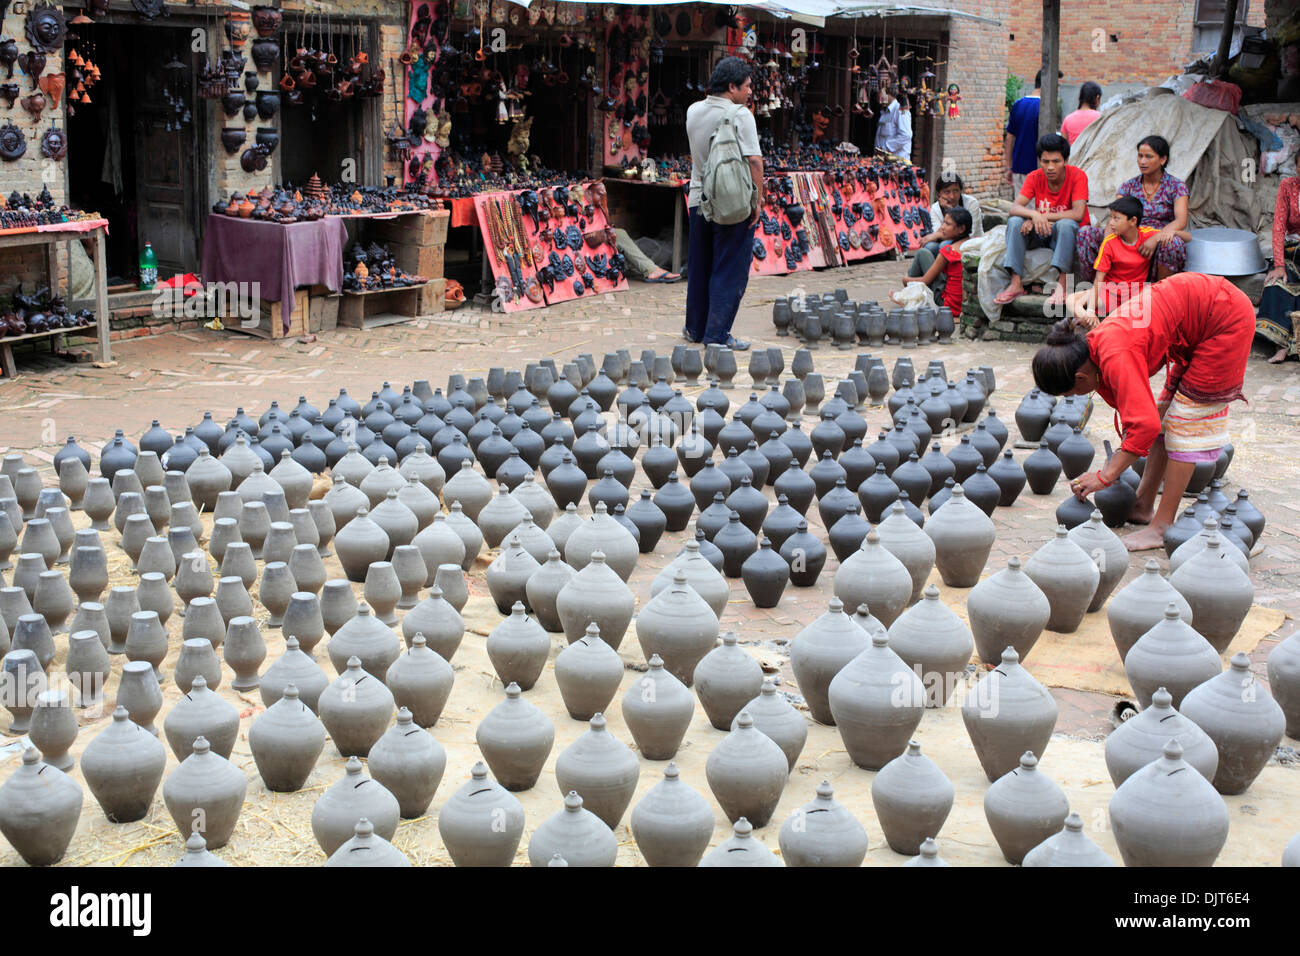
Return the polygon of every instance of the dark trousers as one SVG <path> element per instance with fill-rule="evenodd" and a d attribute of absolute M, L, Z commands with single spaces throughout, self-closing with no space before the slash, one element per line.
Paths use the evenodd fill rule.
<path fill-rule="evenodd" d="M 752 256 L 754 226 L 747 222 L 730 225 L 719 225 L 707 221 L 695 207 L 689 213 L 688 279 L 685 327 L 690 337 L 708 344 L 726 342 L 731 333 L 732 326 L 747 284 Z"/>

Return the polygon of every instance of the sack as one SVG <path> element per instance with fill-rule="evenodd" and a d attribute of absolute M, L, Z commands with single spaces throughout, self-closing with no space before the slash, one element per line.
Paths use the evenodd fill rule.
<path fill-rule="evenodd" d="M 1233 83 L 1212 79 L 1208 79 L 1194 85 L 1182 94 L 1185 99 L 1206 107 L 1225 111 L 1237 115 L 1242 95 L 1241 88 Z"/>
<path fill-rule="evenodd" d="M 757 194 L 748 160 L 742 154 L 736 124 L 742 104 L 724 114 L 711 136 L 708 155 L 701 177 L 701 215 L 708 221 L 722 225 L 742 223 L 751 217 L 757 205 Z"/>

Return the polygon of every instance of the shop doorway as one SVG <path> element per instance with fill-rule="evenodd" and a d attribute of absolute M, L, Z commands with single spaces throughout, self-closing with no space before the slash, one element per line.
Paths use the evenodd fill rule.
<path fill-rule="evenodd" d="M 110 222 L 107 267 L 111 282 L 137 279 L 139 255 L 147 241 L 154 248 L 161 276 L 198 270 L 206 177 L 206 154 L 202 147 L 206 103 L 196 99 L 190 28 L 166 25 L 96 23 L 82 27 L 69 42 L 68 52 L 94 60 L 101 78 L 88 93 L 90 102 L 70 101 L 68 112 L 68 178 L 71 203 L 81 208 L 100 211 Z"/>

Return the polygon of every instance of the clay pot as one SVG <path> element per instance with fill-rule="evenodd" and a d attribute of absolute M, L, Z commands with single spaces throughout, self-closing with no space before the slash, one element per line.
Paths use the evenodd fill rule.
<path fill-rule="evenodd" d="M 1274 647 L 1267 659 L 1267 671 L 1270 691 L 1285 714 L 1287 735 L 1300 740 L 1300 639 L 1294 634 Z"/>
<path fill-rule="evenodd" d="M 974 642 L 970 631 L 952 611 L 940 601 L 938 587 L 931 585 L 925 589 L 923 600 L 903 613 L 889 628 L 889 645 L 920 677 L 926 689 L 926 707 L 942 707 L 951 696 L 974 650 Z"/>
<path fill-rule="evenodd" d="M 1113 784 L 1117 787 L 1135 773 L 1161 756 L 1165 745 L 1173 737 L 1185 748 L 1183 759 L 1209 781 L 1213 781 L 1219 762 L 1219 753 L 1214 741 L 1195 723 L 1173 708 L 1171 694 L 1161 686 L 1152 694 L 1150 706 L 1131 716 L 1117 727 L 1107 738 L 1105 746 L 1105 759 Z"/>
<path fill-rule="evenodd" d="M 936 550 L 933 541 L 908 517 L 906 507 L 902 501 L 896 501 L 886 512 L 886 516 L 875 530 L 881 546 L 903 564 L 912 579 L 912 591 L 907 604 L 915 603 L 919 598 L 935 562 Z"/>
<path fill-rule="evenodd" d="M 679 568 L 686 574 L 686 582 L 713 611 L 715 618 L 720 618 L 730 598 L 730 588 L 720 571 L 702 556 L 698 541 L 687 541 L 682 551 L 656 577 L 651 586 L 652 599 L 674 582 L 675 573 Z M 689 685 L 691 681 L 685 680 L 679 673 L 679 678 Z M 664 660 L 671 660 L 666 654 Z"/>
<path fill-rule="evenodd" d="M 1125 660 L 1130 649 L 1142 635 L 1164 619 L 1165 609 L 1170 602 L 1175 604 L 1183 620 L 1188 621 L 1192 619 L 1191 607 L 1179 592 L 1173 588 L 1160 572 L 1155 559 L 1148 559 L 1143 573 L 1115 594 L 1107 605 L 1107 618 L 1109 627 L 1121 659 Z"/>
<path fill-rule="evenodd" d="M 844 605 L 838 596 L 830 600 L 828 611 L 801 631 L 790 645 L 790 661 L 797 685 L 814 719 L 823 724 L 834 725 L 828 698 L 829 685 L 836 674 L 868 646 L 869 638 L 844 612 Z"/>
<path fill-rule="evenodd" d="M 572 643 L 579 639 L 586 631 L 589 624 L 596 624 L 600 630 L 600 636 L 616 651 L 621 643 L 634 612 L 635 600 L 631 591 L 613 568 L 606 564 L 604 552 L 597 550 L 590 555 L 590 562 L 581 567 L 576 575 L 557 595 L 557 610 L 567 639 Z M 565 551 L 571 565 L 574 539 L 580 532 L 575 532 Z"/>
<path fill-rule="evenodd" d="M 1192 612 L 1191 626 L 1208 641 L 1218 654 L 1222 654 L 1235 636 L 1253 603 L 1254 587 L 1247 575 L 1230 559 L 1218 540 L 1209 539 L 1205 549 L 1191 558 L 1170 575 L 1169 584 L 1187 600 Z"/>
<path fill-rule="evenodd" d="M 783 825 L 778 838 L 782 859 L 787 867 L 858 867 L 863 863 L 868 847 L 867 834 L 861 825 L 846 808 L 833 799 L 833 790 L 829 782 L 824 780 L 817 788 L 814 800 L 795 810 Z"/>
<path fill-rule="evenodd" d="M 550 719 L 533 705 L 522 699 L 520 687 L 512 683 L 506 687 L 506 698 L 481 719 L 476 730 L 476 743 L 498 780 L 509 790 L 528 790 L 535 784 L 554 743 L 554 728 Z"/>
<path fill-rule="evenodd" d="M 33 746 L 37 748 L 48 765 L 64 772 L 70 772 L 75 762 L 68 750 L 76 740 L 78 726 L 66 690 L 44 690 L 36 696 L 29 733 L 29 738 Z"/>
<path fill-rule="evenodd" d="M 681 780 L 676 764 L 670 762 L 664 770 L 664 779 L 651 788 L 633 808 L 630 818 L 630 827 L 639 849 L 648 866 L 696 866 L 707 848 L 713 829 L 713 810 L 707 800 Z"/>
<path fill-rule="evenodd" d="M 0 787 L 0 831 L 29 866 L 50 866 L 63 857 L 75 831 L 82 807 L 83 795 L 80 786 L 70 777 L 42 760 L 40 752 L 32 746 L 23 751 L 22 765 Z"/>
<path fill-rule="evenodd" d="M 356 824 L 362 817 L 371 822 L 375 831 L 389 841 L 394 836 L 399 822 L 399 807 L 397 799 L 378 781 L 366 775 L 360 759 L 353 755 L 347 761 L 344 776 L 328 788 L 314 804 L 311 819 L 312 831 L 318 844 L 327 856 L 331 855 L 355 833 Z"/>
<path fill-rule="evenodd" d="M 1219 762 L 1212 781 L 1214 787 L 1219 793 L 1233 795 L 1247 790 L 1272 756 L 1285 731 L 1285 716 L 1281 708 L 1265 688 L 1256 681 L 1250 670 L 1250 660 L 1246 654 L 1238 653 L 1231 659 L 1229 669 L 1209 679 L 1186 694 L 1180 708 L 1183 715 L 1202 729 L 1214 741 L 1219 753 Z"/>
<path fill-rule="evenodd" d="M 1041 441 L 1038 449 L 1025 458 L 1022 465 L 1030 490 L 1037 495 L 1046 495 L 1051 493 L 1061 473 L 1061 463 L 1046 441 Z"/>
<path fill-rule="evenodd" d="M 445 771 L 446 757 L 444 749 L 431 734 L 415 725 L 411 711 L 404 707 L 399 709 L 396 722 L 373 747 L 367 759 L 369 769 L 373 776 L 397 798 L 402 818 L 413 819 L 422 816 L 430 805 Z"/>
<path fill-rule="evenodd" d="M 1221 660 L 1214 648 L 1183 619 L 1177 606 L 1171 602 L 1166 606 L 1164 619 L 1141 636 L 1124 658 L 1126 675 L 1141 707 L 1148 706 L 1156 689 L 1163 687 L 1170 693 L 1174 708 L 1181 708 L 1184 696 L 1198 685 L 1220 674 L 1222 670 Z"/>
<path fill-rule="evenodd" d="M 846 607 L 855 608 L 862 604 L 868 605 L 873 613 L 887 626 L 893 623 L 906 607 L 913 591 L 913 578 L 905 565 L 881 545 L 879 535 L 873 531 L 867 535 L 860 550 L 849 556 L 835 573 L 834 592 Z"/>
<path fill-rule="evenodd" d="M 1208 782 L 1183 759 L 1183 750 L 1177 739 L 1169 739 L 1165 745 L 1162 756 L 1129 776 L 1117 789 L 1109 804 L 1110 823 L 1125 866 L 1212 866 L 1228 837 L 1229 813 L 1223 799 Z"/>
<path fill-rule="evenodd" d="M 393 631 L 372 614 L 368 605 L 363 602 L 359 605 L 356 615 L 334 633 L 326 647 L 332 665 L 340 675 L 348 668 L 350 658 L 357 657 L 366 672 L 381 678 L 401 652 L 402 642 Z"/>
<path fill-rule="evenodd" d="M 230 621 L 222 650 L 225 663 L 235 671 L 235 677 L 231 684 L 233 690 L 251 690 L 257 688 L 260 680 L 258 670 L 266 658 L 266 644 L 254 619 L 250 616 L 237 616 Z"/>
<path fill-rule="evenodd" d="M 359 657 L 347 660 L 347 669 L 321 693 L 318 713 L 339 753 L 344 756 L 359 756 L 367 754 L 386 729 L 395 709 L 393 693 L 380 680 L 362 669 Z"/>
<path fill-rule="evenodd" d="M 924 529 L 934 543 L 936 550 L 935 563 L 945 584 L 950 587 L 970 588 L 975 585 L 986 562 L 996 536 L 994 524 L 984 512 L 966 498 L 961 486 L 957 485 L 953 490 L 951 498 L 932 514 Z"/>
<path fill-rule="evenodd" d="M 1076 813 L 1070 813 L 1066 818 L 1062 831 L 1041 843 L 1025 856 L 1022 865 L 1028 867 L 1096 867 L 1115 866 L 1114 862 L 1083 833 L 1083 819 Z"/>
<path fill-rule="evenodd" d="M 512 534 L 509 541 L 489 566 L 486 573 L 486 583 L 499 612 L 508 615 L 513 604 L 525 602 L 527 581 L 539 569 L 540 564 L 523 546 L 517 534 Z"/>
<path fill-rule="evenodd" d="M 517 683 L 522 690 L 529 690 L 534 686 L 549 656 L 551 646 L 549 637 L 539 623 L 526 615 L 523 602 L 515 601 L 509 616 L 488 635 L 486 650 L 499 679 L 505 684 Z"/>
<path fill-rule="evenodd" d="M 606 564 L 626 583 L 635 567 L 639 550 L 633 536 L 608 514 L 603 502 L 597 502 L 593 518 L 575 530 L 566 541 L 564 551 L 565 560 L 578 571 L 583 570 L 597 552 L 603 553 Z"/>
<path fill-rule="evenodd" d="M 914 856 L 919 854 L 922 841 L 939 833 L 951 810 L 955 794 L 954 787 L 938 766 L 921 752 L 921 745 L 913 739 L 905 752 L 888 763 L 875 775 L 871 787 L 872 802 L 889 846 L 897 853 Z"/>
<path fill-rule="evenodd" d="M 617 856 L 618 844 L 611 829 L 595 814 L 583 808 L 583 798 L 572 791 L 564 798 L 564 808 L 541 824 L 531 837 L 528 850 L 530 866 L 548 866 L 558 856 L 567 865 L 590 867 L 613 867 Z"/>
<path fill-rule="evenodd" d="M 656 653 L 649 656 L 647 672 L 630 686 L 622 700 L 622 715 L 641 755 L 650 760 L 669 760 L 675 755 L 688 728 L 695 709 L 694 698 L 684 684 L 665 668 L 662 660 Z"/>
<path fill-rule="evenodd" d="M 617 826 L 633 796 L 639 774 L 639 763 L 634 754 L 607 730 L 604 716 L 596 713 L 591 720 L 589 729 L 560 754 L 556 762 L 556 780 L 562 792 L 577 792 L 583 799 L 584 805 L 611 829 Z"/>
<path fill-rule="evenodd" d="M 431 586 L 438 567 L 447 563 L 462 565 L 465 560 L 466 552 L 465 543 L 449 525 L 446 516 L 439 514 L 434 517 L 432 522 L 415 536 L 412 542 L 419 550 L 428 572 L 424 586 Z"/>
<path fill-rule="evenodd" d="M 209 688 L 206 679 L 200 674 L 195 676 L 190 690 L 171 707 L 164 722 L 164 729 L 169 745 L 180 762 L 191 754 L 193 741 L 200 737 L 208 739 L 213 753 L 228 759 L 239 731 L 239 711 Z"/>
<path fill-rule="evenodd" d="M 471 779 L 457 790 L 440 809 L 438 816 L 439 833 L 455 866 L 510 866 L 524 830 L 525 814 L 517 798 L 489 778 L 487 765 L 479 761 L 473 766 Z"/>
<path fill-rule="evenodd" d="M 586 634 L 560 652 L 555 659 L 555 678 L 567 711 L 576 720 L 589 720 L 597 713 L 605 711 L 616 693 L 622 679 L 624 667 L 622 661 L 610 645 L 602 640 L 597 625 L 588 625 Z"/>
<path fill-rule="evenodd" d="M 423 634 L 428 645 L 446 660 L 450 660 L 458 649 L 465 631 L 464 620 L 453 605 L 445 598 L 442 588 L 435 584 L 430 590 L 427 597 L 403 617 L 402 626 L 403 637 L 409 646 L 416 634 Z M 456 574 L 460 574 L 459 566 L 443 566 L 454 569 Z"/>
<path fill-rule="evenodd" d="M 967 600 L 968 618 L 979 656 L 984 663 L 995 665 L 1003 656 L 999 644 L 1013 647 L 1020 659 L 1026 657 L 1038 639 L 1050 616 L 1050 606 L 1046 596 L 1033 580 L 1021 571 L 1021 563 L 1018 557 L 1008 559 L 1007 568 L 981 581 L 970 593 Z"/>
<path fill-rule="evenodd" d="M 193 742 L 191 754 L 167 778 L 163 786 L 164 801 L 179 831 L 201 832 L 209 850 L 219 848 L 228 842 L 241 810 L 247 788 L 245 775 L 223 757 L 211 751 L 208 741 L 200 736 Z M 201 830 L 194 823 L 201 819 L 205 825 Z"/>
<path fill-rule="evenodd" d="M 1128 570 L 1129 560 L 1127 548 L 1115 533 L 1103 524 L 1101 511 L 1094 511 L 1087 522 L 1069 531 L 1068 538 L 1080 547 L 1097 565 L 1099 573 L 1099 582 L 1092 600 L 1087 609 L 1088 613 L 1098 611 Z"/>
<path fill-rule="evenodd" d="M 367 509 L 361 508 L 356 512 L 356 516 L 337 533 L 334 540 L 334 547 L 348 580 L 357 583 L 363 582 L 371 562 L 386 560 L 390 547 L 389 537 L 380 526 L 369 518 Z"/>
<path fill-rule="evenodd" d="M 717 618 L 710 607 L 689 584 L 685 567 L 680 565 L 674 572 L 672 585 L 654 595 L 637 616 L 636 634 L 642 650 L 647 658 L 658 654 L 667 670 L 688 687 L 693 683 L 696 664 L 715 646 L 719 631 Z M 709 572 L 716 575 L 710 565 Z"/>
<path fill-rule="evenodd" d="M 374 825 L 365 817 L 358 820 L 354 828 L 354 835 L 342 844 L 326 861 L 325 867 L 411 867 L 409 859 L 386 840 L 374 832 Z"/>
<path fill-rule="evenodd" d="M 1020 757 L 1019 767 L 1007 773 L 992 784 L 985 794 L 984 807 L 986 818 L 1005 859 L 1014 865 L 1021 863 L 1029 851 L 1060 830 L 1069 811 L 1068 801 L 1058 785 L 1038 769 L 1038 761 L 1032 752 L 1027 752 Z"/>
<path fill-rule="evenodd" d="M 748 817 L 762 827 L 770 820 L 784 788 L 789 771 L 785 754 L 772 740 L 754 728 L 752 718 L 743 710 L 737 717 L 736 728 L 714 747 L 706 763 L 706 775 L 710 788 L 727 816 L 732 822 L 741 817 Z"/>
<path fill-rule="evenodd" d="M 118 706 L 114 711 L 112 723 L 97 734 L 86 747 L 81 758 L 82 776 L 111 823 L 125 823 L 143 819 L 148 812 L 166 766 L 166 750 L 161 741 L 132 721 L 125 707 Z"/>
<path fill-rule="evenodd" d="M 281 696 L 253 721 L 248 732 L 249 745 L 260 775 L 268 789 L 275 792 L 296 792 L 306 783 L 324 746 L 325 728 L 304 700 L 300 700 L 298 687 L 290 681 L 284 688 Z"/>
<path fill-rule="evenodd" d="M 733 835 L 709 852 L 700 862 L 700 867 L 774 867 L 783 865 L 780 860 L 757 839 L 752 836 L 753 827 L 747 819 L 743 816 L 733 823 Z"/>
<path fill-rule="evenodd" d="M 1019 662 L 1019 654 L 1009 645 L 1003 652 L 1000 665 L 989 672 L 969 693 L 962 706 L 962 716 L 976 753 L 991 783 L 1018 767 L 1019 755 L 1027 751 L 1042 754 L 1051 738 L 1058 714 L 1058 707 L 1053 697 Z"/>
<path fill-rule="evenodd" d="M 188 694 L 196 677 L 202 675 L 208 687 L 214 690 L 219 686 L 222 678 L 221 663 L 210 640 L 203 638 L 183 639 L 181 649 L 173 676 L 179 689 L 184 693 Z M 206 735 L 213 742 L 212 735 Z"/>
<path fill-rule="evenodd" d="M 1056 536 L 1036 552 L 1025 565 L 1025 572 L 1043 592 L 1047 596 L 1052 612 L 1047 624 L 1047 629 L 1064 633 L 1072 633 L 1077 630 L 1095 595 L 1100 578 L 1099 570 L 1085 551 L 1069 539 L 1065 525 L 1058 525 Z"/>
<path fill-rule="evenodd" d="M 754 658 L 739 648 L 734 632 L 725 632 L 721 643 L 701 659 L 694 672 L 694 681 L 697 695 L 711 724 L 717 729 L 726 731 L 745 704 L 759 693 L 763 681 L 762 669 Z"/>
<path fill-rule="evenodd" d="M 856 765 L 875 771 L 901 753 L 918 725 L 926 703 L 925 689 L 918 677 L 889 646 L 889 638 L 882 633 L 871 636 L 871 644 L 837 673 L 831 682 L 828 694 L 831 712 L 850 757 Z"/>
<path fill-rule="evenodd" d="M 560 552 L 554 548 L 548 552 L 546 561 L 527 580 L 525 590 L 528 605 L 532 608 L 539 624 L 548 632 L 560 632 L 564 629 L 556 606 L 559 593 L 575 575 L 573 569 L 561 559 Z"/>
<path fill-rule="evenodd" d="M 951 866 L 939 856 L 937 842 L 932 838 L 925 838 L 920 847 L 920 854 L 904 863 L 904 867 L 926 866 L 941 867 Z"/>

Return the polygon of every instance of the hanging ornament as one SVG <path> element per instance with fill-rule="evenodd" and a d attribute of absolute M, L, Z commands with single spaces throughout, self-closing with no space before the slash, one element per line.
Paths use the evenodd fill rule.
<path fill-rule="evenodd" d="M 47 129 L 41 140 L 41 151 L 43 156 L 54 161 L 61 161 L 67 154 L 67 139 L 63 129 L 52 127 Z"/>
<path fill-rule="evenodd" d="M 41 1 L 30 8 L 26 16 L 25 27 L 26 36 L 33 48 L 43 53 L 53 53 L 61 48 L 66 34 L 66 21 L 62 11 L 45 0 Z"/>

